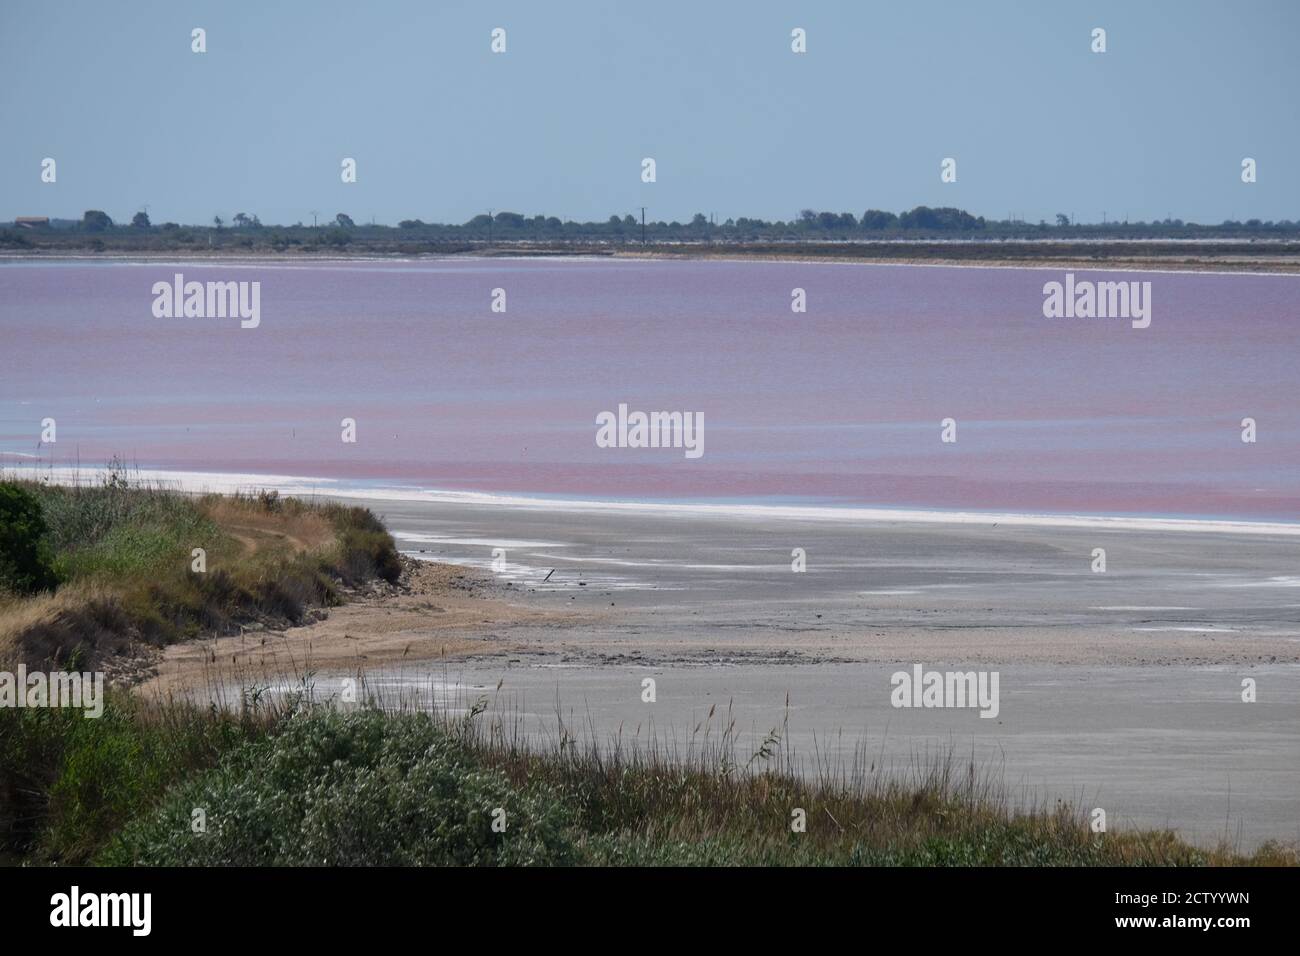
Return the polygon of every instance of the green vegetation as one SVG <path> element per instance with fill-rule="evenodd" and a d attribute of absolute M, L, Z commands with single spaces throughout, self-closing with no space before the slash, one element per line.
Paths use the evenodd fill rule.
<path fill-rule="evenodd" d="M 118 465 L 98 484 L 61 487 L 32 482 L 0 484 L 0 581 L 6 582 L 10 596 L 0 593 L 0 665 L 21 663 L 42 668 L 109 666 L 134 643 L 161 645 L 203 634 L 229 633 L 245 623 L 299 623 L 309 609 L 340 603 L 340 587 L 355 586 L 376 577 L 395 582 L 401 571 L 395 547 L 379 521 L 365 509 L 281 499 L 272 492 L 253 497 L 191 496 L 132 482 Z"/>
<path fill-rule="evenodd" d="M 457 254 L 495 245 L 519 245 L 556 252 L 640 245 L 642 239 L 653 244 L 717 244 L 743 248 L 756 244 L 880 243 L 893 245 L 898 241 L 961 239 L 1005 246 L 1006 239 L 1040 243 L 1064 239 L 1116 243 L 1186 240 L 1235 240 L 1233 254 L 1262 255 L 1253 245 L 1271 246 L 1274 255 L 1283 241 L 1288 255 L 1299 253 L 1300 222 L 1248 220 L 1203 225 L 1172 218 L 1149 222 L 1111 221 L 1084 223 L 1066 212 L 1036 223 L 1014 218 L 993 221 L 956 208 L 920 206 L 898 213 L 869 208 L 861 214 L 804 209 L 787 221 L 740 216 L 719 221 L 697 212 L 689 221 L 642 220 L 631 212 L 601 221 L 578 222 L 545 215 L 528 215 L 507 211 L 478 215 L 461 224 L 428 222 L 417 218 L 402 219 L 396 227 L 358 223 L 346 213 L 308 224 L 264 225 L 256 215 L 238 211 L 228 223 L 218 214 L 209 225 L 152 224 L 144 212 L 134 214 L 129 225 L 117 225 L 102 211 L 88 209 L 81 220 L 55 220 L 41 228 L 0 227 L 0 247 L 26 251 L 203 252 L 335 253 L 344 250 L 368 254 Z"/>
<path fill-rule="evenodd" d="M 107 214 L 100 210 L 87 210 L 84 214 L 81 223 L 81 227 L 85 232 L 92 233 L 103 232 L 113 227 L 113 221 Z"/>
<path fill-rule="evenodd" d="M 57 587 L 58 581 L 46 539 L 48 531 L 39 499 L 28 490 L 12 485 L 0 484 L 0 590 L 7 589 L 20 594 L 28 594 Z"/>
<path fill-rule="evenodd" d="M 214 769 L 174 789 L 156 810 L 126 828 L 98 858 L 109 864 L 190 865 L 459 865 L 564 864 L 578 861 L 572 817 L 560 795 L 541 783 L 515 788 L 502 772 L 486 767 L 461 743 L 436 729 L 430 718 L 388 717 L 376 712 L 342 714 L 318 711 L 288 718 L 275 735 L 233 748 Z M 190 826 L 193 807 L 211 808 L 213 827 L 197 835 Z M 505 833 L 493 832 L 493 810 L 504 810 Z"/>
<path fill-rule="evenodd" d="M 1015 814 L 977 770 L 944 759 L 901 778 L 866 772 L 826 773 L 816 781 L 797 775 L 774 730 L 753 755 L 738 751 L 733 727 L 683 755 L 670 748 L 579 745 L 567 731 L 546 752 L 527 748 L 496 722 L 482 723 L 483 701 L 461 716 L 362 709 L 344 713 L 311 704 L 310 681 L 303 690 L 271 705 L 260 691 L 248 692 L 237 714 L 178 703 L 146 703 L 124 694 L 111 695 L 103 718 L 88 721 L 75 711 L 0 711 L 0 852 L 31 863 L 189 865 L 1297 865 L 1296 850 L 1269 843 L 1252 854 L 1192 848 L 1165 831 L 1092 833 L 1081 815 L 1062 804 Z M 806 832 L 791 830 L 795 808 L 806 813 Z M 193 829 L 195 808 L 205 811 L 205 831 Z M 504 832 L 492 827 L 504 810 Z"/>
<path fill-rule="evenodd" d="M 146 709 L 125 696 L 116 698 L 99 719 L 86 719 L 80 711 L 56 709 L 0 710 L 0 858 L 23 859 L 37 863 L 87 861 L 123 823 L 154 804 L 171 784 L 211 766 L 219 755 L 266 732 L 254 719 L 194 708 L 177 707 Z"/>

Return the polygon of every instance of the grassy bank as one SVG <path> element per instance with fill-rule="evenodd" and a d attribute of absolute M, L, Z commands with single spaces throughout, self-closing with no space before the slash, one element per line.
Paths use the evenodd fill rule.
<path fill-rule="evenodd" d="M 1251 854 L 1193 848 L 1166 831 L 1091 832 L 1082 813 L 1062 804 L 1012 813 L 999 790 L 981 774 L 948 758 L 903 776 L 830 772 L 811 779 L 792 773 L 776 730 L 752 753 L 743 753 L 729 728 L 684 755 L 663 748 L 580 745 L 565 733 L 549 748 L 528 748 L 483 715 L 482 703 L 456 715 L 364 709 L 342 712 L 311 704 L 306 691 L 270 705 L 253 692 L 231 713 L 179 703 L 148 703 L 119 692 L 98 721 L 60 710 L 0 711 L 0 839 L 9 858 L 36 864 L 85 862 L 112 865 L 1297 865 L 1295 850 L 1268 844 Z M 791 826 L 799 810 L 807 822 L 803 833 Z"/>
<path fill-rule="evenodd" d="M 197 636 L 230 633 L 248 624 L 298 624 L 316 609 L 338 604 L 343 590 L 378 577 L 393 581 L 401 570 L 391 538 L 368 510 L 280 498 L 272 492 L 254 496 L 191 496 L 134 481 L 123 469 L 113 468 L 94 483 L 63 487 L 28 481 L 3 483 L 9 491 L 39 506 L 37 556 L 23 559 L 40 569 L 24 579 L 43 582 L 35 588 L 0 587 L 0 667 L 26 664 L 29 668 L 106 670 L 112 676 L 152 648 Z"/>

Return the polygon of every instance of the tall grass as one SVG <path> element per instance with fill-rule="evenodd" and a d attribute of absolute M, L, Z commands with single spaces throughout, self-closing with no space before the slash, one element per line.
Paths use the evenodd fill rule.
<path fill-rule="evenodd" d="M 56 567 L 65 583 L 55 595 L 23 600 L 0 598 L 0 661 L 44 667 L 90 666 L 127 652 L 136 645 L 157 646 L 205 634 L 224 634 L 250 622 L 296 624 L 309 609 L 340 604 L 341 590 L 377 577 L 394 582 L 401 573 L 396 547 L 378 520 L 365 509 L 279 498 L 276 494 L 192 496 L 141 481 L 115 463 L 97 480 L 62 487 L 42 482 L 22 483 L 40 499 Z M 201 574 L 191 567 L 194 548 L 204 549 L 206 568 Z"/>
<path fill-rule="evenodd" d="M 522 717 L 507 703 L 452 697 L 434 703 L 369 691 L 362 682 L 361 703 L 345 710 L 320 701 L 312 675 L 305 673 L 288 693 L 246 687 L 232 700 L 203 706 L 183 700 L 145 702 L 119 691 L 98 722 L 71 712 L 0 711 L 0 831 L 9 852 L 34 862 L 170 865 L 443 865 L 1298 865 L 1296 848 L 1269 843 L 1247 854 L 1227 844 L 1208 850 L 1188 845 L 1170 831 L 1129 829 L 1093 834 L 1080 810 L 1060 802 L 1012 806 L 994 768 L 978 766 L 950 751 L 918 756 L 905 768 L 883 768 L 864 744 L 846 764 L 818 752 L 807 767 L 790 747 L 786 722 L 747 743 L 727 711 L 713 711 L 682 740 L 654 732 L 602 735 L 591 725 L 573 727 L 558 708 L 549 734 L 524 733 Z M 194 809 L 205 811 L 206 831 L 194 832 Z M 497 811 L 504 811 L 504 833 L 491 827 Z"/>
<path fill-rule="evenodd" d="M 187 497 L 143 482 L 133 481 L 118 471 L 109 471 L 102 482 L 65 487 L 32 482 L 25 485 L 38 496 L 50 530 L 50 542 L 62 577 L 67 580 L 122 579 L 151 574 L 187 556 L 195 542 L 211 543 L 214 552 L 231 544 L 197 503 Z"/>
<path fill-rule="evenodd" d="M 0 711 L 0 853 L 35 863 L 84 862 L 125 822 L 155 804 L 169 786 L 214 764 L 220 755 L 245 740 L 256 739 L 271 731 L 282 714 L 248 708 L 237 714 L 199 707 L 151 707 L 124 694 L 113 694 L 100 719 L 86 719 L 79 710 L 29 709 Z"/>

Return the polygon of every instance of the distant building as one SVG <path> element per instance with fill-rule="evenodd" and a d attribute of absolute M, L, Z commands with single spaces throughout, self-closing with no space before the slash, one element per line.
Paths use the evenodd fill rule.
<path fill-rule="evenodd" d="M 19 216 L 14 220 L 16 227 L 29 229 L 42 228 L 48 228 L 50 224 L 49 218 L 42 216 Z"/>

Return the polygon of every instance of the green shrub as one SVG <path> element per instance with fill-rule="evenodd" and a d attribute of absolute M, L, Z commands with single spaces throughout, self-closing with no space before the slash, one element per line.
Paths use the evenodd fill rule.
<path fill-rule="evenodd" d="M 131 485 L 114 473 L 101 485 L 73 487 L 45 487 L 37 489 L 49 529 L 49 539 L 66 580 L 91 577 L 118 578 L 145 576 L 177 564 L 186 564 L 194 541 L 217 541 L 221 533 L 190 497 Z"/>
<path fill-rule="evenodd" d="M 425 715 L 394 716 L 373 712 L 316 711 L 289 718 L 279 734 L 230 752 L 218 767 L 173 790 L 154 814 L 127 827 L 101 855 L 100 862 L 112 865 L 558 865 L 578 861 L 568 813 L 554 791 L 540 786 L 514 788 L 502 772 L 484 768 L 469 750 L 442 731 Z M 206 810 L 206 832 L 194 833 L 191 825 L 194 808 Z M 506 831 L 493 832 L 493 812 L 504 808 Z"/>
<path fill-rule="evenodd" d="M 387 532 L 349 529 L 342 533 L 341 541 L 342 557 L 340 571 L 346 583 L 355 584 L 374 575 L 394 584 L 401 576 L 402 568 L 399 556 Z"/>
<path fill-rule="evenodd" d="M 12 483 L 0 483 L 0 586 L 21 594 L 29 594 L 57 587 L 59 580 L 54 568 L 47 541 L 48 529 L 39 500 L 30 492 Z"/>
<path fill-rule="evenodd" d="M 214 766 L 219 754 L 254 734 L 264 734 L 265 727 L 247 715 L 237 716 L 185 706 L 145 712 L 133 702 L 110 694 L 101 717 L 88 720 L 80 709 L 0 709 L 0 854 L 37 852 L 36 862 L 82 863 L 105 843 L 109 835 L 156 804 L 167 787 L 194 772 Z"/>

